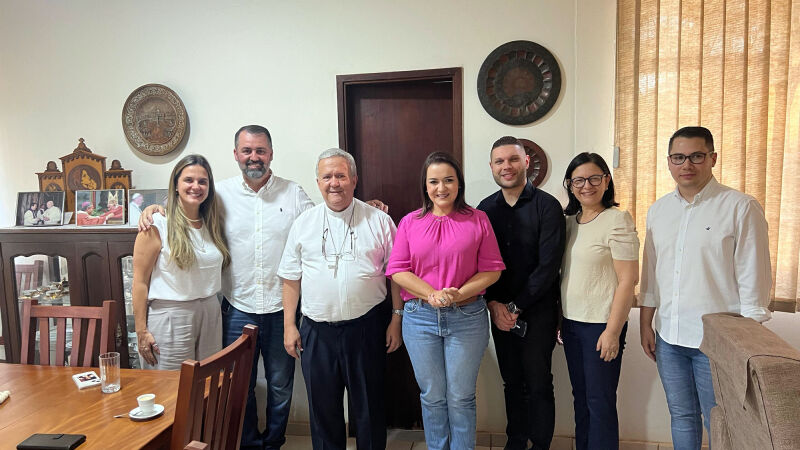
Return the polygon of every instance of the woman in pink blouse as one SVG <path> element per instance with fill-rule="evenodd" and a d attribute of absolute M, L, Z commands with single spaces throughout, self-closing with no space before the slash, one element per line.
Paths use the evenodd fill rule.
<path fill-rule="evenodd" d="M 423 166 L 421 178 L 422 209 L 407 214 L 400 222 L 386 273 L 401 287 L 404 306 L 403 336 L 419 386 L 426 440 L 429 449 L 473 449 L 475 445 L 476 416 L 475 395 L 478 370 L 489 336 L 489 325 L 485 301 L 482 295 L 487 287 L 497 281 L 504 266 L 493 230 L 486 214 L 467 205 L 464 198 L 464 176 L 459 164 L 448 153 L 436 152 L 428 156 Z"/>

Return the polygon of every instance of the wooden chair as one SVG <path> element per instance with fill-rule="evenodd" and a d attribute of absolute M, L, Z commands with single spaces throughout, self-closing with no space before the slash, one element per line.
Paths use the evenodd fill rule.
<path fill-rule="evenodd" d="M 206 443 L 210 449 L 237 449 L 240 443 L 244 413 L 256 343 L 257 327 L 253 325 L 246 325 L 241 336 L 229 346 L 202 361 L 187 360 L 182 363 L 171 441 L 171 449 L 176 450 L 184 449 L 187 444 L 194 440 Z"/>
<path fill-rule="evenodd" d="M 56 306 L 38 305 L 38 301 L 28 299 L 23 302 L 21 364 L 34 364 L 35 352 L 35 339 L 37 324 L 40 332 L 39 352 L 40 356 L 39 365 L 48 365 L 65 366 L 67 319 L 72 319 L 72 350 L 68 365 L 87 367 L 92 365 L 93 355 L 114 351 L 114 331 L 116 327 L 114 301 L 110 300 L 104 301 L 102 307 L 79 306 Z M 56 329 L 56 355 L 54 365 L 50 361 L 50 318 L 55 319 Z M 100 344 L 98 353 L 93 352 L 98 325 L 98 321 L 100 326 Z M 78 360 L 82 352 L 83 358 Z"/>
<path fill-rule="evenodd" d="M 22 291 L 39 288 L 43 274 L 44 261 L 38 260 L 31 264 L 14 264 L 17 290 L 18 290 L 18 296 Z"/>

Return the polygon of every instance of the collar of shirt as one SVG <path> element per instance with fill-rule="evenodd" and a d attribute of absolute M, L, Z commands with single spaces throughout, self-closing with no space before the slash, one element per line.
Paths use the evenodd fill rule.
<path fill-rule="evenodd" d="M 519 207 L 521 203 L 523 203 L 532 199 L 534 192 L 534 187 L 530 181 L 528 180 L 519 197 L 516 204 L 513 206 L 508 205 L 508 203 L 505 199 L 502 189 L 497 192 L 495 198 L 495 202 L 501 205 L 505 205 L 509 207 L 514 207 Z"/>
<path fill-rule="evenodd" d="M 683 206 L 696 205 L 704 199 L 713 196 L 713 194 L 719 191 L 720 185 L 713 175 L 712 176 L 706 185 L 693 197 L 693 201 L 690 203 L 681 195 L 677 185 L 672 194 L 680 203 Z"/>
<path fill-rule="evenodd" d="M 325 213 L 332 216 L 339 218 L 343 220 L 349 220 L 351 216 L 354 212 L 355 199 L 352 199 L 351 203 L 342 211 L 335 211 L 330 208 L 327 204 L 324 205 Z"/>
<path fill-rule="evenodd" d="M 243 174 L 242 178 L 241 185 L 245 192 L 258 194 L 268 192 L 275 184 L 275 176 L 270 168 L 269 176 L 266 183 L 258 190 L 258 192 L 254 191 L 247 183 Z"/>

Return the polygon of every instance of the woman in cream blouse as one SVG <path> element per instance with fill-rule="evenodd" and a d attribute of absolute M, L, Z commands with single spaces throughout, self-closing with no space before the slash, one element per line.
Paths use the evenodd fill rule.
<path fill-rule="evenodd" d="M 564 185 L 568 193 L 566 246 L 563 260 L 561 289 L 563 314 L 562 336 L 574 397 L 577 449 L 618 449 L 618 423 L 616 407 L 616 392 L 620 373 L 622 352 L 624 348 L 628 314 L 633 303 L 634 286 L 638 281 L 638 257 L 639 243 L 633 220 L 627 211 L 619 210 L 614 199 L 614 187 L 608 167 L 602 157 L 595 153 L 581 153 L 572 160 L 566 171 Z"/>

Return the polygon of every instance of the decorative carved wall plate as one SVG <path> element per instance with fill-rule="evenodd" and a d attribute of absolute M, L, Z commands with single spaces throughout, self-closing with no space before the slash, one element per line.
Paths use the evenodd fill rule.
<path fill-rule="evenodd" d="M 539 145 L 532 141 L 521 138 L 517 138 L 523 145 L 526 152 L 530 157 L 529 168 L 528 166 L 527 175 L 533 185 L 538 187 L 542 182 L 546 176 L 548 171 L 548 166 L 547 157 L 543 149 Z"/>
<path fill-rule="evenodd" d="M 124 105 L 122 115 L 122 125 L 128 142 L 139 152 L 152 156 L 160 156 L 172 152 L 183 140 L 187 124 L 187 115 L 186 110 L 181 100 L 176 93 L 167 87 L 159 84 L 148 84 L 138 88 L 131 93 Z"/>
<path fill-rule="evenodd" d="M 543 117 L 554 105 L 559 95 L 561 86 L 561 75 L 559 66 L 554 56 L 545 48 L 531 41 L 513 41 L 502 45 L 489 54 L 481 67 L 478 77 L 478 96 L 485 110 L 493 117 L 500 122 L 513 125 L 522 125 L 531 123 Z"/>

